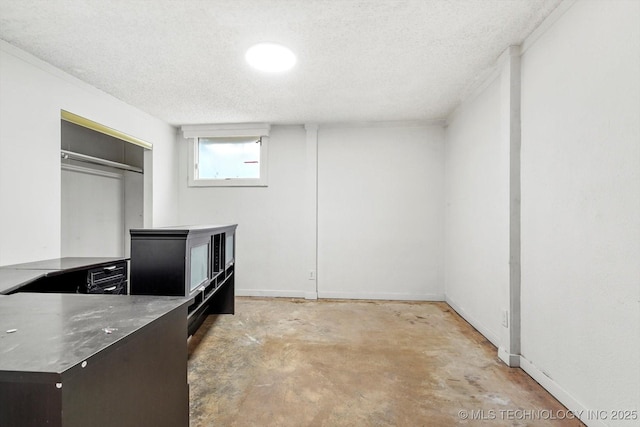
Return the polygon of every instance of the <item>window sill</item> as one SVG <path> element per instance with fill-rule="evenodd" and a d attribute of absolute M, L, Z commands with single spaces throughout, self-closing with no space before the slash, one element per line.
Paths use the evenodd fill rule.
<path fill-rule="evenodd" d="M 190 187 L 268 187 L 266 180 L 254 179 L 209 179 L 191 180 L 190 178 L 188 185 Z"/>

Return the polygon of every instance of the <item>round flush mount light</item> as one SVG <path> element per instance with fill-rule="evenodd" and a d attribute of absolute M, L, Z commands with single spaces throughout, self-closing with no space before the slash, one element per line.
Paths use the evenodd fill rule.
<path fill-rule="evenodd" d="M 267 72 L 280 72 L 289 70 L 296 64 L 296 57 L 292 51 L 286 47 L 275 43 L 259 43 L 248 49 L 245 55 L 246 61 L 253 67 L 259 70 Z"/>

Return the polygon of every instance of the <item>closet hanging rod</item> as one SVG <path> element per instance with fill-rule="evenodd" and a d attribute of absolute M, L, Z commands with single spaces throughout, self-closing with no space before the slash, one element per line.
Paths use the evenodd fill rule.
<path fill-rule="evenodd" d="M 115 168 L 139 173 L 143 173 L 143 169 L 125 164 L 108 160 L 95 157 L 87 155 L 65 150 L 61 150 L 61 158 L 63 159 L 76 160 L 91 163 L 107 166 Z"/>

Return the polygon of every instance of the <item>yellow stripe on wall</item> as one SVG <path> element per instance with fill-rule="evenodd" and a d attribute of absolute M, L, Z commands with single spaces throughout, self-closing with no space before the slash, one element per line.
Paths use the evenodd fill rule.
<path fill-rule="evenodd" d="M 78 115 L 69 112 L 61 109 L 61 119 L 74 124 L 99 132 L 124 141 L 137 145 L 146 149 L 151 150 L 153 146 L 151 143 L 111 128 Z"/>

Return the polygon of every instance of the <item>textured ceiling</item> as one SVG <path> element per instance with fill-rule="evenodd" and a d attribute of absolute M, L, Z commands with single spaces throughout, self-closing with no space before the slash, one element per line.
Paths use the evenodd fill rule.
<path fill-rule="evenodd" d="M 255 122 L 283 123 L 430 120 L 444 119 L 456 106 L 465 94 L 509 45 L 521 43 L 562 0 L 107 0 L 0 0 L 0 38 L 116 97 L 172 124 Z M 244 61 L 244 53 L 252 44 L 263 41 L 277 42 L 290 47 L 298 57 L 297 67 L 285 74 L 266 74 L 250 69 Z"/>

